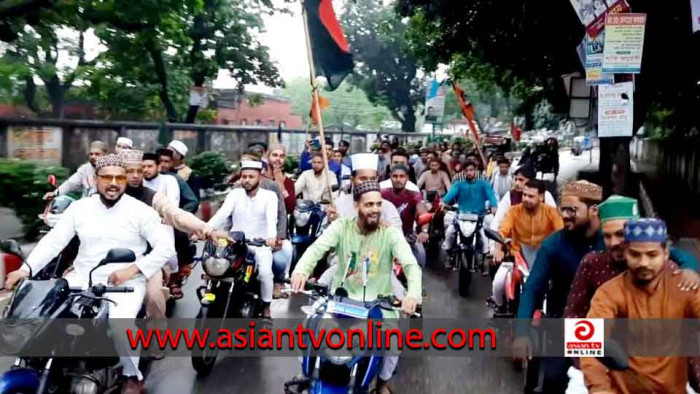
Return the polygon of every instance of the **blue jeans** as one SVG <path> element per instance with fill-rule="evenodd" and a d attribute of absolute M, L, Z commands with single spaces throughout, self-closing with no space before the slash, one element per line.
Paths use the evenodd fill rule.
<path fill-rule="evenodd" d="M 278 251 L 273 253 L 273 263 L 272 268 L 275 282 L 280 282 L 284 280 L 288 277 L 289 273 L 288 271 L 293 257 L 293 246 L 289 240 L 283 240 L 281 249 Z"/>

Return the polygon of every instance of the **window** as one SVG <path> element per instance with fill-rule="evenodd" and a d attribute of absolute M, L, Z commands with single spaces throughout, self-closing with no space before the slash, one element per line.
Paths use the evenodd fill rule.
<path fill-rule="evenodd" d="M 227 119 L 224 119 L 222 123 L 225 125 L 229 125 L 230 123 L 231 122 Z"/>
<path fill-rule="evenodd" d="M 256 119 L 255 124 L 256 126 L 260 126 L 262 125 L 262 121 L 260 119 Z"/>
<path fill-rule="evenodd" d="M 245 126 L 246 124 L 247 126 L 247 122 L 246 119 L 241 119 L 240 124 L 241 125 Z"/>

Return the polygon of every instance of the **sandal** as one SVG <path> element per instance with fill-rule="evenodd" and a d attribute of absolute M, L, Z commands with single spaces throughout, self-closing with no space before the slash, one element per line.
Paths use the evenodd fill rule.
<path fill-rule="evenodd" d="M 178 300 L 182 299 L 184 296 L 181 285 L 177 283 L 173 283 L 172 285 L 171 283 L 169 287 L 170 291 L 170 295 L 173 299 Z"/>

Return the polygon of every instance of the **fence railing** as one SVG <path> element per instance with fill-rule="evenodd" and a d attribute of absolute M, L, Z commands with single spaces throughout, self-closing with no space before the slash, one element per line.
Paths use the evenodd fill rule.
<path fill-rule="evenodd" d="M 173 139 L 182 140 L 187 146 L 192 155 L 205 151 L 222 151 L 230 160 L 238 160 L 251 143 L 261 141 L 269 144 L 279 142 L 285 145 L 289 154 L 299 154 L 303 149 L 305 139 L 318 135 L 315 130 L 281 129 L 259 126 L 212 125 L 144 122 L 123 122 L 88 120 L 74 120 L 31 118 L 0 118 L 0 157 L 13 158 L 21 158 L 62 165 L 74 169 L 85 162 L 90 142 L 94 140 L 101 140 L 110 147 L 114 147 L 118 137 L 128 137 L 134 141 L 134 148 L 146 151 L 151 151 L 164 146 Z M 333 139 L 336 144 L 343 138 L 351 143 L 350 152 L 366 152 L 371 145 L 377 134 L 397 136 L 401 142 L 425 141 L 432 134 L 420 133 L 386 132 L 350 130 L 327 130 L 327 137 Z"/>

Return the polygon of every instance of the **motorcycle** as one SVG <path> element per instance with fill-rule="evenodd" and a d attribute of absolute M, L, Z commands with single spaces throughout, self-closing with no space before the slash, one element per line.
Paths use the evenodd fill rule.
<path fill-rule="evenodd" d="M 23 253 L 18 243 L 14 240 L 5 240 L 0 243 L 3 247 L 0 247 L 0 289 L 4 289 L 4 285 L 7 274 L 17 270 L 21 267 L 23 259 Z"/>
<path fill-rule="evenodd" d="M 256 318 L 262 316 L 262 303 L 259 296 L 260 292 L 260 284 L 257 278 L 257 270 L 255 260 L 255 251 L 248 246 L 265 246 L 265 240 L 260 239 L 248 240 L 243 232 L 232 232 L 233 244 L 222 238 L 215 243 L 211 241 L 206 243 L 201 257 L 202 265 L 205 274 L 201 275 L 205 283 L 197 289 L 197 295 L 201 305 L 198 315 L 197 329 L 201 331 L 206 330 L 206 319 L 249 318 Z M 205 348 L 198 352 L 192 351 L 191 364 L 200 376 L 208 375 L 213 369 L 218 353 L 216 349 Z"/>
<path fill-rule="evenodd" d="M 298 200 L 290 224 L 290 237 L 293 247 L 293 256 L 289 272 L 293 272 L 296 264 L 309 246 L 322 234 L 324 228 L 327 223 L 327 216 L 325 211 L 322 206 L 322 203 L 327 203 L 327 201 L 322 201 L 318 203 L 310 200 Z"/>
<path fill-rule="evenodd" d="M 105 293 L 124 293 L 133 292 L 133 287 L 92 284 L 92 273 L 99 267 L 114 263 L 128 263 L 136 260 L 135 254 L 129 249 L 113 249 L 90 271 L 88 288 L 70 287 L 66 279 L 60 278 L 45 280 L 24 280 L 17 287 L 4 311 L 3 341 L 18 352 L 29 349 L 37 343 L 53 346 L 45 351 L 50 354 L 70 354 L 77 344 L 87 346 L 79 340 L 85 333 L 85 326 L 68 324 L 64 329 L 58 330 L 52 325 L 61 319 L 84 319 L 90 322 L 89 329 L 104 335 L 99 344 L 112 344 L 112 339 L 107 335 L 108 329 L 109 304 L 114 302 L 104 297 Z M 90 393 L 105 393 L 120 390 L 121 367 L 118 357 L 19 357 L 11 369 L 0 377 L 0 393 Z M 25 325 L 30 318 L 40 323 L 32 327 Z M 25 324 L 12 326 L 13 318 Z M 47 334 L 52 336 L 48 341 Z"/>
<path fill-rule="evenodd" d="M 517 313 L 521 294 L 530 272 L 529 264 L 521 252 L 513 256 L 510 250 L 510 243 L 502 238 L 500 234 L 492 229 L 486 227 L 485 231 L 486 237 L 502 245 L 505 255 L 501 265 L 507 269 L 504 291 L 504 297 L 501 298 L 506 302 L 499 308 L 494 302 L 491 306 L 494 312 L 493 318 L 514 318 Z"/>
<path fill-rule="evenodd" d="M 334 355 L 331 349 L 323 347 L 316 353 L 309 342 L 302 358 L 302 375 L 296 377 L 284 384 L 285 394 L 333 394 L 340 393 L 363 394 L 369 393 L 372 380 L 377 376 L 382 358 L 381 354 L 373 354 L 371 349 L 361 349 L 361 346 L 353 346 L 351 355 Z M 314 301 L 312 305 L 301 307 L 306 316 L 305 328 L 314 331 L 317 336 L 321 329 L 328 331 L 333 328 L 350 329 L 354 326 L 360 330 L 366 329 L 365 320 L 382 321 L 382 310 L 394 311 L 399 310 L 393 297 L 379 297 L 376 301 L 364 302 L 349 298 L 346 290 L 342 287 L 337 289 L 334 294 L 330 295 L 327 287 L 319 285 L 307 283 L 304 293 Z M 421 316 L 418 311 L 414 315 Z M 305 341 L 311 341 L 307 336 Z"/>
<path fill-rule="evenodd" d="M 77 237 L 74 237 L 61 253 L 50 262 L 36 275 L 36 280 L 45 280 L 59 278 L 72 264 L 77 255 L 80 243 Z M 44 225 L 40 230 L 40 234 L 44 235 L 50 231 L 59 221 L 62 215 L 69 206 L 75 201 L 72 197 L 65 195 L 59 195 L 48 201 L 42 214 L 38 215 L 39 219 L 43 221 Z M 54 191 L 57 189 L 57 178 L 53 175 L 48 175 L 48 182 Z"/>
<path fill-rule="evenodd" d="M 450 265 L 459 272 L 458 279 L 458 288 L 460 296 L 465 297 L 468 295 L 472 276 L 477 270 L 483 271 L 484 261 L 484 255 L 482 252 L 482 241 L 479 233 L 483 225 L 484 215 L 471 213 L 457 213 L 459 214 L 445 215 L 445 227 L 452 223 L 455 230 L 455 234 L 453 245 L 450 249 L 449 257 Z M 447 211 L 453 212 L 457 210 L 452 207 L 445 207 Z"/>

